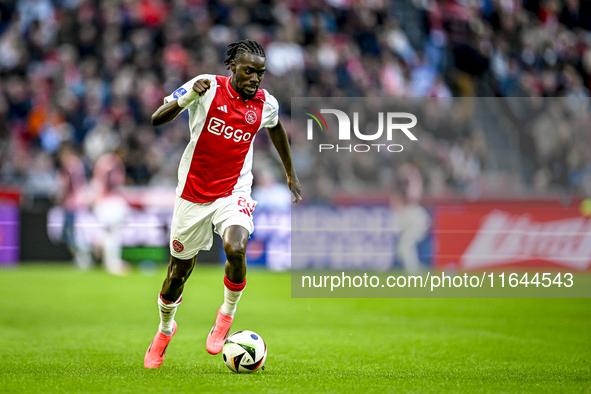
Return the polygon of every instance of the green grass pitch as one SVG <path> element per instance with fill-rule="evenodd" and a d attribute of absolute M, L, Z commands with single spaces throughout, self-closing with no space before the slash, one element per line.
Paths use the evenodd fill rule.
<path fill-rule="evenodd" d="M 156 331 L 159 319 L 155 300 L 165 273 L 163 267 L 150 277 L 137 272 L 127 277 L 112 277 L 99 270 L 80 272 L 69 266 L 24 265 L 14 269 L 0 270 L 0 393 L 198 393 L 208 392 L 297 393 L 414 392 L 419 393 L 464 392 L 544 393 L 591 392 L 591 299 L 290 299 L 290 273 L 276 273 L 253 269 L 249 271 L 247 287 L 240 302 L 232 331 L 250 329 L 262 335 L 268 346 L 269 354 L 265 370 L 248 375 L 232 373 L 222 362 L 221 355 L 211 356 L 205 351 L 205 340 L 223 296 L 222 267 L 197 267 L 187 285 L 176 318 L 179 328 L 167 351 L 167 357 L 160 370 L 144 370 L 143 364 L 144 353 Z"/>

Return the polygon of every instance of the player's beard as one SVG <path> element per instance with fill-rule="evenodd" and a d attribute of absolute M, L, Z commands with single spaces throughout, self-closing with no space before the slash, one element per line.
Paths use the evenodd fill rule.
<path fill-rule="evenodd" d="M 258 92 L 258 87 L 254 88 L 254 92 L 252 94 L 246 91 L 245 88 L 249 86 L 247 86 L 240 91 L 241 95 L 244 99 L 249 100 L 255 97 L 256 93 Z"/>

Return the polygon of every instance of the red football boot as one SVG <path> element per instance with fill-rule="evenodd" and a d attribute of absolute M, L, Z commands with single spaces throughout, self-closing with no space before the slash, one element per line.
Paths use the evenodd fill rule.
<path fill-rule="evenodd" d="M 214 355 L 220 353 L 227 338 L 233 321 L 233 317 L 221 313 L 221 306 L 218 310 L 216 320 L 207 338 L 206 349 L 209 353 Z"/>
<path fill-rule="evenodd" d="M 159 331 L 157 333 L 154 338 L 145 355 L 144 364 L 144 368 L 158 368 L 162 363 L 164 359 L 167 347 L 177 330 L 177 323 L 173 321 L 173 331 L 171 335 L 167 335 Z"/>

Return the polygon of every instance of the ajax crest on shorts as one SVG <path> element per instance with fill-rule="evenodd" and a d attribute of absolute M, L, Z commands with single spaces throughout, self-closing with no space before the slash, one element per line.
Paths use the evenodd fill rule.
<path fill-rule="evenodd" d="M 173 249 L 178 253 L 182 252 L 184 250 L 184 246 L 179 240 L 175 239 L 174 239 L 172 243 Z"/>

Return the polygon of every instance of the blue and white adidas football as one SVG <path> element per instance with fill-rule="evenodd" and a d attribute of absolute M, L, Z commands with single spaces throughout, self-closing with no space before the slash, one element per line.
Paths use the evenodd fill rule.
<path fill-rule="evenodd" d="M 242 330 L 234 333 L 227 338 L 222 350 L 223 359 L 226 365 L 233 371 L 238 373 L 247 372 L 253 372 L 264 368 L 264 364 L 267 357 L 267 349 L 264 340 L 257 334 L 248 330 Z"/>

